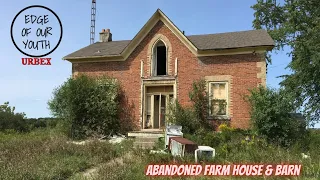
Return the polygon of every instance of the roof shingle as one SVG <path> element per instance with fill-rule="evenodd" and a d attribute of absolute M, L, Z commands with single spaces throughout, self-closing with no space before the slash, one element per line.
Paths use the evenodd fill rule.
<path fill-rule="evenodd" d="M 268 33 L 264 30 L 251 30 L 247 31 L 232 32 L 215 34 L 196 35 L 186 36 L 196 47 L 197 49 L 202 50 L 216 50 L 229 49 L 249 47 L 266 46 L 274 46 L 274 42 Z M 109 56 L 113 56 L 120 55 L 122 52 L 131 41 L 129 40 L 123 40 L 121 41 L 101 42 L 97 42 L 81 49 L 70 54 L 64 57 L 63 59 L 76 58 L 94 57 Z"/>
<path fill-rule="evenodd" d="M 97 42 L 81 49 L 70 54 L 64 57 L 64 59 L 70 58 L 81 57 L 91 57 L 96 56 L 98 57 L 103 56 L 107 56 L 120 55 L 123 50 L 130 42 L 130 40 L 124 40 L 120 41 L 102 42 Z"/>
<path fill-rule="evenodd" d="M 248 31 L 231 32 L 227 33 L 212 34 L 202 35 L 197 35 L 187 36 L 187 37 L 198 49 L 203 50 L 217 50 L 222 49 L 241 48 L 246 47 L 267 46 L 271 46 L 275 45 L 273 40 L 267 32 L 268 31 L 262 30 L 250 30 Z"/>

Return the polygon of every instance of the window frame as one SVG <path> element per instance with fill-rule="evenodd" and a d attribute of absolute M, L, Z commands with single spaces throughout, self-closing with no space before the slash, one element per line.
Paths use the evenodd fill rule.
<path fill-rule="evenodd" d="M 229 81 L 210 81 L 208 82 L 208 86 L 209 90 L 208 88 L 209 100 L 209 117 L 228 117 L 229 115 Z M 226 111 L 225 115 L 221 115 L 215 114 L 217 115 L 212 114 L 212 109 L 211 104 L 212 106 L 211 102 L 213 99 L 212 85 L 214 85 L 215 84 L 225 84 L 226 102 L 227 103 L 226 106 Z"/>

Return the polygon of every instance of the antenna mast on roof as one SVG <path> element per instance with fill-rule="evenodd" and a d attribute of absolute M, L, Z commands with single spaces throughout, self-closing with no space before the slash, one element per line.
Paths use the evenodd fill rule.
<path fill-rule="evenodd" d="M 90 33 L 90 44 L 92 44 L 96 41 L 94 40 L 95 38 L 95 25 L 96 9 L 96 0 L 92 0 L 91 13 L 91 26 L 90 30 L 91 28 Z"/>

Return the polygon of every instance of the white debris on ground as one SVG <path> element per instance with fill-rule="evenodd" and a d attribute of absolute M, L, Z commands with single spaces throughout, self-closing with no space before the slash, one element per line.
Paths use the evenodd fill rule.
<path fill-rule="evenodd" d="M 116 135 L 113 135 L 111 138 L 110 136 L 108 142 L 112 144 L 116 144 L 120 143 L 126 139 L 127 138 L 123 135 L 118 135 L 120 134 Z"/>
<path fill-rule="evenodd" d="M 112 144 L 116 144 L 120 143 L 127 138 L 123 135 L 119 134 L 111 136 L 110 135 L 108 136 L 104 136 L 98 139 L 98 141 L 102 142 L 106 142 L 107 141 Z M 70 143 L 78 145 L 83 145 L 87 143 L 89 143 L 95 141 L 94 139 L 90 139 L 92 140 L 76 141 L 67 142 Z"/>
<path fill-rule="evenodd" d="M 150 150 L 150 154 L 166 154 L 168 153 L 164 150 Z"/>
<path fill-rule="evenodd" d="M 301 153 L 302 157 L 302 159 L 309 159 L 310 157 L 310 156 L 303 153 Z"/>
<path fill-rule="evenodd" d="M 86 141 L 72 141 L 67 143 L 70 143 L 78 145 L 83 145 L 90 142 L 89 140 L 84 140 Z"/>

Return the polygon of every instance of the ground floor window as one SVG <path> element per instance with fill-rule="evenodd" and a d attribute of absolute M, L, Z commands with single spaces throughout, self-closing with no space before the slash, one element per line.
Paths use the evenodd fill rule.
<path fill-rule="evenodd" d="M 226 82 L 209 82 L 209 95 L 210 99 L 209 101 L 210 111 L 210 115 L 213 116 L 227 115 L 227 111 L 228 93 L 228 83 Z"/>

